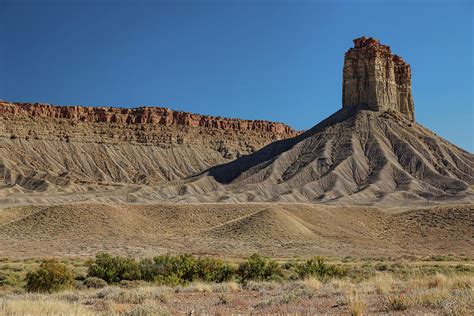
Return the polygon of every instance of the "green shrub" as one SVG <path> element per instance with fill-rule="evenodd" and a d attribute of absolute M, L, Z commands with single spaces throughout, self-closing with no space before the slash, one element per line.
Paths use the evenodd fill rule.
<path fill-rule="evenodd" d="M 100 253 L 96 255 L 95 260 L 89 265 L 88 274 L 89 277 L 95 277 L 100 278 L 109 283 L 114 283 L 119 282 L 122 280 L 137 280 L 141 279 L 140 270 L 138 263 L 134 259 L 117 256 L 114 257 L 109 254 L 105 253 Z"/>
<path fill-rule="evenodd" d="M 187 254 L 176 256 L 156 256 L 153 260 L 153 268 L 149 270 L 152 276 L 154 273 L 154 280 L 160 283 L 172 285 L 179 284 L 185 282 L 190 282 L 195 279 L 197 267 L 196 263 L 196 259 L 191 255 Z"/>
<path fill-rule="evenodd" d="M 281 268 L 278 263 L 274 261 L 262 256 L 258 254 L 252 254 L 247 260 L 247 261 L 240 264 L 237 273 L 241 280 L 242 281 L 255 280 L 260 281 L 269 280 L 273 280 L 281 278 L 283 274 Z"/>
<path fill-rule="evenodd" d="M 235 268 L 231 265 L 221 260 L 207 257 L 202 257 L 197 260 L 196 271 L 196 278 L 203 281 L 208 282 L 223 282 L 231 280 L 235 272 Z"/>
<path fill-rule="evenodd" d="M 288 260 L 290 261 L 286 261 L 282 266 L 283 269 L 288 270 L 294 269 L 298 266 L 298 262 L 295 260 Z"/>
<path fill-rule="evenodd" d="M 195 257 L 189 254 L 184 254 L 174 258 L 174 262 L 173 271 L 177 276 L 179 278 L 185 281 L 189 281 L 190 282 L 194 281 L 197 275 L 197 262 Z"/>
<path fill-rule="evenodd" d="M 199 280 L 205 282 L 223 282 L 231 280 L 236 274 L 236 268 L 231 264 L 222 260 L 208 257 L 195 257 L 189 254 L 184 254 L 176 256 L 165 255 L 157 256 L 152 259 L 147 258 L 137 261 L 133 259 L 121 257 L 115 257 L 105 253 L 100 253 L 89 264 L 88 277 L 94 277 L 102 279 L 109 283 L 117 283 L 126 280 L 133 281 L 140 280 L 162 284 L 171 285 L 178 285 Z M 282 276 L 281 269 L 277 263 L 255 254 L 249 262 L 247 274 L 242 278 L 254 278 L 255 267 L 261 260 L 265 266 L 261 277 L 256 276 L 256 279 L 270 279 Z"/>
<path fill-rule="evenodd" d="M 72 272 L 70 270 L 67 266 L 58 262 L 54 260 L 49 260 L 43 262 L 37 270 L 32 272 L 29 272 L 26 277 L 26 283 L 25 289 L 30 292 L 49 292 L 47 293 L 56 292 L 71 287 L 74 281 Z"/>
<path fill-rule="evenodd" d="M 84 286 L 86 286 L 88 288 L 94 288 L 98 289 L 99 288 L 103 288 L 107 286 L 107 282 L 100 278 L 96 277 L 87 277 L 84 281 Z"/>
<path fill-rule="evenodd" d="M 309 259 L 305 262 L 297 265 L 296 270 L 300 278 L 306 278 L 310 276 L 316 277 L 321 280 L 329 278 L 337 277 L 341 277 L 345 275 L 346 271 L 342 267 L 334 265 L 329 265 L 325 263 L 325 259 L 321 257 L 314 257 Z"/>
<path fill-rule="evenodd" d="M 144 280 L 153 281 L 164 284 L 173 285 L 200 280 L 208 282 L 222 282 L 230 280 L 236 271 L 231 265 L 221 260 L 207 257 L 196 258 L 188 254 L 184 254 L 177 256 L 156 256 L 153 260 L 145 259 L 140 262 L 140 269 Z"/>
<path fill-rule="evenodd" d="M 140 273 L 142 280 L 148 281 L 151 282 L 156 280 L 156 276 L 158 275 L 158 271 L 157 266 L 152 259 L 145 258 L 147 259 L 142 259 L 139 263 L 139 267 Z"/>
<path fill-rule="evenodd" d="M 16 273 L 8 271 L 0 271 L 0 286 L 16 286 L 20 284 L 20 277 Z"/>

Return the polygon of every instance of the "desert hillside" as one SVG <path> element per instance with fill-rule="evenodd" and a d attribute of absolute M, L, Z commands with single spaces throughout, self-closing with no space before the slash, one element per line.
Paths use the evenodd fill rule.
<path fill-rule="evenodd" d="M 144 107 L 134 109 L 102 107 L 56 106 L 37 104 L 0 102 L 0 204 L 4 207 L 22 204 L 59 204 L 81 202 L 118 203 L 275 202 L 335 203 L 345 205 L 428 205 L 432 203 L 473 203 L 474 155 L 450 143 L 416 122 L 411 86 L 411 69 L 409 64 L 376 39 L 363 37 L 354 40 L 354 46 L 346 52 L 343 71 L 343 103 L 341 109 L 306 132 L 300 133 L 281 123 L 221 118 L 175 111 L 166 108 Z"/>
<path fill-rule="evenodd" d="M 64 257 L 91 256 L 100 251 L 104 251 L 135 256 L 152 256 L 157 254 L 190 252 L 198 254 L 240 257 L 256 252 L 276 257 L 310 256 L 315 254 L 342 257 L 346 256 L 367 257 L 375 256 L 438 255 L 452 254 L 472 256 L 472 221 L 474 209 L 472 205 L 449 205 L 430 208 L 382 209 L 370 207 L 348 207 L 291 203 L 262 203 L 222 204 L 200 204 L 178 205 L 161 204 L 145 205 L 115 204 L 84 204 L 41 206 L 23 206 L 2 209 L 0 213 L 0 257 L 36 257 L 51 256 Z"/>
<path fill-rule="evenodd" d="M 216 202 L 299 202 L 335 203 L 347 205 L 380 203 L 389 205 L 422 204 L 437 202 L 472 202 L 472 186 L 474 182 L 474 155 L 459 148 L 394 110 L 373 111 L 362 107 L 349 107 L 340 110 L 308 131 L 291 138 L 296 132 L 286 129 L 269 132 L 253 128 L 244 130 L 152 123 L 117 124 L 108 122 L 85 122 L 72 119 L 3 114 L 3 135 L 1 142 L 3 187 L 0 191 L 3 206 L 19 204 L 51 204 L 75 202 L 136 203 L 169 202 L 173 203 Z M 286 138 L 269 143 L 271 139 Z"/>
<path fill-rule="evenodd" d="M 214 117 L 175 111 L 165 108 L 146 107 L 131 109 L 68 106 L 62 107 L 40 104 L 33 104 L 0 102 L 0 184 L 16 191 L 30 190 L 37 191 L 53 191 L 56 187 L 64 188 L 70 186 L 129 184 L 154 184 L 183 178 L 202 171 L 212 166 L 229 161 L 242 155 L 250 153 L 275 140 L 291 137 L 297 134 L 294 130 L 284 124 L 265 121 L 254 121 Z"/>
<path fill-rule="evenodd" d="M 168 192 L 166 197 L 179 200 L 182 192 L 210 201 L 272 201 L 295 202 L 336 202 L 341 203 L 382 202 L 397 205 L 413 202 L 426 201 L 472 200 L 472 191 L 471 187 L 474 183 L 474 155 L 453 145 L 422 126 L 393 111 L 375 111 L 353 108 L 341 110 L 303 134 L 291 139 L 274 142 L 255 153 L 240 158 L 224 165 L 217 166 L 172 190 L 168 186 Z"/>

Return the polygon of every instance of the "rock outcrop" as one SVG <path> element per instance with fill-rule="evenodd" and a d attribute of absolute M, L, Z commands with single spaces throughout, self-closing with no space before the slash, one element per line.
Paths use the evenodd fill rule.
<path fill-rule="evenodd" d="M 285 124 L 261 120 L 245 120 L 210 116 L 172 110 L 167 108 L 159 107 L 150 107 L 126 108 L 70 106 L 55 106 L 47 104 L 35 103 L 12 103 L 0 102 L 0 116 L 10 115 L 17 116 L 26 116 L 39 118 L 62 119 L 67 119 L 71 122 L 131 124 L 149 124 L 169 126 L 180 126 L 212 128 L 244 132 L 247 131 L 266 132 L 281 136 L 283 138 L 291 137 L 296 135 L 295 130 Z"/>
<path fill-rule="evenodd" d="M 0 101 L 0 185 L 17 186 L 24 189 L 45 190 L 56 185 L 63 187 L 72 184 L 153 184 L 181 179 L 202 171 L 217 164 L 228 162 L 243 155 L 249 154 L 276 140 L 288 138 L 299 134 L 287 125 L 268 121 L 231 119 L 181 112 L 163 108 L 144 107 L 135 109 L 102 107 L 56 106 L 43 104 L 11 103 Z"/>
<path fill-rule="evenodd" d="M 345 55 L 343 74 L 343 107 L 360 106 L 365 106 L 372 110 L 380 110 L 389 109 L 397 111 L 401 113 L 414 122 L 414 106 L 411 85 L 411 73 L 410 66 L 399 56 L 392 54 L 390 47 L 381 44 L 377 39 L 361 37 L 354 40 L 354 47 L 349 49 Z"/>

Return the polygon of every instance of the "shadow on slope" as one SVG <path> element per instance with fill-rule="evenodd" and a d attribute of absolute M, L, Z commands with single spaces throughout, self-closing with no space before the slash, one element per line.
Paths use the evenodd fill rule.
<path fill-rule="evenodd" d="M 274 142 L 252 154 L 243 156 L 231 162 L 213 167 L 202 173 L 195 176 L 196 177 L 206 174 L 212 177 L 217 181 L 223 184 L 231 183 L 234 180 L 242 173 L 262 164 L 267 165 L 271 164 L 276 157 L 292 148 L 298 143 L 330 126 L 344 121 L 352 117 L 360 110 L 366 109 L 366 106 L 355 107 L 342 109 L 336 112 L 306 132 L 293 138 Z"/>

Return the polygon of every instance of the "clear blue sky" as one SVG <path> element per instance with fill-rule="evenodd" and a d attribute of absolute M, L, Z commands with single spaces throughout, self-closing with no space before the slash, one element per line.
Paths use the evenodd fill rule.
<path fill-rule="evenodd" d="M 284 122 L 298 129 L 307 129 L 341 107 L 341 87 L 343 54 L 352 44 L 352 39 L 364 35 L 378 38 L 412 65 L 414 98 L 417 121 L 454 143 L 470 151 L 474 152 L 473 101 L 473 6 L 469 1 L 254 1 L 106 1 L 58 1 L 0 0 L 0 99 L 14 101 L 43 102 L 62 105 L 102 105 L 126 107 L 145 105 L 166 106 L 175 109 L 206 114 L 253 119 L 264 119 Z"/>

